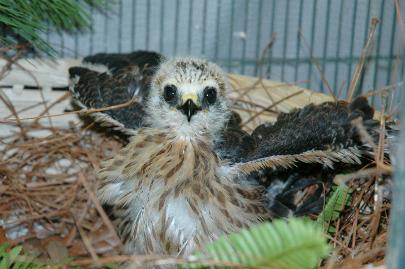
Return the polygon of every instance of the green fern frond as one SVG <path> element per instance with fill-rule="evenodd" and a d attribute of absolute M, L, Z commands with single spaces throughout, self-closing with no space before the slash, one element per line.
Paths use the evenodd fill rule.
<path fill-rule="evenodd" d="M 334 189 L 323 210 L 320 214 L 317 219 L 317 223 L 323 227 L 324 231 L 329 232 L 334 232 L 335 228 L 330 226 L 331 222 L 338 219 L 343 209 L 351 203 L 351 190 L 348 186 L 344 185 L 339 185 Z"/>
<path fill-rule="evenodd" d="M 47 268 L 58 269 L 66 268 L 71 269 L 85 269 L 79 266 L 70 267 L 66 265 L 72 260 L 68 259 L 63 261 L 56 261 L 48 262 L 47 264 L 39 261 L 35 258 L 29 255 L 24 254 L 21 246 L 17 246 L 13 248 L 9 248 L 9 244 L 5 243 L 0 245 L 0 269 L 43 269 Z"/>
<path fill-rule="evenodd" d="M 215 241 L 207 245 L 200 251 L 191 256 L 190 260 L 197 260 L 201 263 L 206 259 L 221 262 L 227 262 L 239 264 L 249 267 L 262 267 L 284 269 L 292 269 L 296 268 L 305 269 L 315 268 L 322 258 L 326 257 L 329 252 L 329 247 L 321 229 L 316 223 L 302 219 L 291 218 L 287 221 L 283 220 L 276 220 L 270 223 L 264 223 L 248 229 L 244 229 L 239 232 L 222 237 Z M 190 267 L 195 268 L 205 268 L 201 265 L 191 264 Z"/>
<path fill-rule="evenodd" d="M 43 268 L 46 266 L 45 265 L 39 262 L 34 261 L 34 258 L 27 256 L 21 254 L 22 250 L 22 246 L 17 246 L 13 248 L 9 249 L 9 248 L 8 244 L 3 244 L 1 245 L 0 246 L 0 269 L 38 269 Z"/>

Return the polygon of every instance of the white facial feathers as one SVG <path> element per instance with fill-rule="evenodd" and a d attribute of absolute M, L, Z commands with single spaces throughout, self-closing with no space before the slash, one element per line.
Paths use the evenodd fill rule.
<path fill-rule="evenodd" d="M 229 116 L 229 110 L 226 97 L 226 94 L 229 88 L 225 73 L 215 64 L 202 59 L 192 58 L 175 58 L 163 62 L 156 72 L 151 82 L 150 94 L 147 106 L 148 120 L 151 126 L 158 128 L 172 128 L 184 135 L 192 137 L 205 133 L 211 136 L 215 136 L 218 131 L 223 127 Z M 188 99 L 192 101 L 193 114 L 190 118 L 190 113 L 185 113 L 185 108 L 183 107 Z M 167 90 L 169 90 L 169 96 L 165 95 Z"/>

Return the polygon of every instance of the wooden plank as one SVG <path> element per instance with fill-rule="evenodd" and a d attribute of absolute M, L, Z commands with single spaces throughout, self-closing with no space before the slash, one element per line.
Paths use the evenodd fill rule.
<path fill-rule="evenodd" d="M 65 92 L 52 90 L 52 87 L 67 87 L 69 82 L 68 79 L 68 68 L 75 65 L 80 64 L 80 60 L 68 59 L 58 59 L 53 61 L 48 59 L 23 59 L 18 61 L 0 82 L 0 86 L 6 85 L 11 87 L 1 89 L 12 102 L 16 110 L 20 111 L 32 106 L 37 105 L 30 109 L 19 113 L 19 118 L 31 118 L 37 116 L 43 112 L 45 108 L 43 104 L 38 106 L 37 104 L 44 102 L 38 89 L 31 90 L 23 89 L 26 86 L 43 88 L 43 96 L 48 105 L 62 96 Z M 78 121 L 77 115 L 69 115 L 68 116 L 52 117 L 52 126 L 57 127 L 67 127 L 70 121 Z M 70 100 L 66 100 L 51 108 L 49 112 L 51 115 L 63 113 L 67 109 L 71 109 Z M 0 118 L 4 119 L 10 115 L 10 111 L 2 104 L 0 104 Z M 0 124 L 0 132 L 9 134 L 14 128 L 10 125 L 4 124 Z M 44 118 L 38 121 L 46 126 L 50 125 L 49 118 Z M 0 68 L 6 64 L 6 61 L 0 59 Z"/>
<path fill-rule="evenodd" d="M 44 95 L 47 101 L 51 102 L 59 98 L 64 92 L 51 90 L 52 87 L 67 87 L 69 82 L 68 79 L 68 69 L 72 66 L 80 64 L 80 59 L 58 59 L 54 61 L 39 59 L 24 59 L 19 61 L 7 75 L 4 79 L 0 81 L 0 85 L 9 85 L 17 89 L 16 91 L 6 90 L 7 95 L 13 102 L 18 110 L 42 101 L 41 96 L 37 90 L 21 90 L 21 86 L 39 86 L 44 88 Z M 256 83 L 259 78 L 245 76 L 234 74 L 229 74 L 229 82 L 234 90 L 228 94 L 232 98 L 238 97 L 240 93 L 253 86 L 247 95 L 242 98 L 244 101 L 256 103 L 261 107 L 255 107 L 253 112 L 246 112 L 246 108 L 237 110 L 241 115 L 244 121 L 252 118 L 255 114 L 277 102 L 284 99 L 281 103 L 271 108 L 278 112 L 288 112 L 295 108 L 304 106 L 310 103 L 320 103 L 333 100 L 333 98 L 324 94 L 301 88 L 295 85 L 290 85 L 285 83 L 263 79 L 260 83 Z M 248 127 L 253 128 L 259 124 L 266 121 L 275 122 L 278 113 L 270 112 L 264 112 L 249 123 Z M 62 113 L 68 105 L 66 102 L 57 106 L 52 110 L 54 114 Z M 39 108 L 24 112 L 23 117 L 33 117 L 40 113 Z M 54 121 L 66 126 L 69 118 L 62 117 Z M 3 112 L 0 105 L 0 118 L 5 116 L 7 112 Z M 6 64 L 5 60 L 0 60 L 0 66 Z M 301 93 L 290 98 L 286 98 L 301 91 Z"/>
<path fill-rule="evenodd" d="M 48 59 L 22 59 L 12 66 L 12 68 L 0 82 L 0 85 L 4 85 L 11 86 L 17 84 L 35 87 L 42 87 L 46 86 L 51 87 L 66 87 L 68 84 L 68 68 L 72 66 L 80 63 L 80 60 L 62 59 L 58 59 L 53 61 Z M 6 60 L 0 59 L 0 68 L 6 64 Z"/>
<path fill-rule="evenodd" d="M 45 109 L 39 90 L 24 90 L 22 94 L 18 94 L 11 88 L 5 89 L 1 89 L 12 102 L 16 110 L 17 111 L 26 110 L 18 113 L 20 118 L 31 118 L 40 115 Z M 64 116 L 52 117 L 50 122 L 48 118 L 43 118 L 38 121 L 45 126 L 50 126 L 50 123 L 54 127 L 64 128 L 68 126 L 69 122 L 78 122 L 79 120 L 76 115 L 68 115 Z M 50 115 L 62 114 L 66 109 L 71 109 L 70 100 L 65 100 L 58 104 L 57 104 L 48 111 Z M 48 105 L 50 104 L 66 93 L 62 91 L 52 91 L 44 95 L 44 98 Z M 0 118 L 5 120 L 14 118 L 9 110 L 2 104 L 0 104 Z M 5 124 L 0 124 L 0 134 L 10 134 L 11 131 L 15 129 L 11 125 Z M 24 122 L 31 122 L 31 120 L 24 120 Z M 32 108 L 25 110 L 30 107 Z"/>
<path fill-rule="evenodd" d="M 258 125 L 264 122 L 272 122 L 276 121 L 278 113 L 264 112 L 263 109 L 272 106 L 271 109 L 278 112 L 288 112 L 295 108 L 301 108 L 308 104 L 313 103 L 319 104 L 320 103 L 333 100 L 333 98 L 324 94 L 315 92 L 293 85 L 280 82 L 262 79 L 258 84 L 258 78 L 234 74 L 230 74 L 228 75 L 231 86 L 235 90 L 229 94 L 231 98 L 235 98 L 239 97 L 241 93 L 248 91 L 247 95 L 241 98 L 242 100 L 255 103 L 263 108 L 256 107 L 255 112 L 250 113 L 240 109 L 235 109 L 241 116 L 243 121 L 249 121 L 247 125 L 248 128 L 253 129 Z M 259 116 L 254 116 L 260 112 Z M 250 120 L 254 117 L 254 120 Z"/>

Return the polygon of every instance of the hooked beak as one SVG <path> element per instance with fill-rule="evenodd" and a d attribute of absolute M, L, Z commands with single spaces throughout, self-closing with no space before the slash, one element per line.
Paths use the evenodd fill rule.
<path fill-rule="evenodd" d="M 192 101 L 194 100 L 189 99 L 179 108 L 187 117 L 189 123 L 190 121 L 192 116 L 197 113 L 198 109 L 199 110 L 201 109 Z"/>

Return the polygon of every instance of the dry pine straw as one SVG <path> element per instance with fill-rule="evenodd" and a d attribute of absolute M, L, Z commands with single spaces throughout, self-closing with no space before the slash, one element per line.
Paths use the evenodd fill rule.
<path fill-rule="evenodd" d="M 68 129 L 49 128 L 38 125 L 24 127 L 11 136 L 1 138 L 0 165 L 0 242 L 8 242 L 13 245 L 22 244 L 26 250 L 44 259 L 71 256 L 86 258 L 82 263 L 90 263 L 102 256 L 107 256 L 99 262 L 115 260 L 120 248 L 120 243 L 108 219 L 103 213 L 94 195 L 97 185 L 95 171 L 99 166 L 100 160 L 113 156 L 122 146 L 118 141 L 99 133 L 73 126 Z M 390 203 L 375 195 L 379 185 L 378 170 L 373 168 L 358 172 L 351 177 L 346 175 L 346 183 L 354 189 L 352 205 L 344 210 L 340 218 L 333 224 L 338 232 L 329 235 L 330 241 L 334 248 L 332 255 L 322 267 L 329 268 L 355 268 L 368 263 L 383 264 L 387 238 L 388 215 Z M 48 132 L 47 136 L 40 138 L 33 137 L 29 134 L 39 131 Z"/>
<path fill-rule="evenodd" d="M 20 133 L 1 140 L 0 165 L 0 220 L 2 225 L 0 229 L 0 241 L 7 241 L 14 245 L 22 243 L 35 253 L 45 253 L 50 241 L 61 241 L 68 251 L 69 256 L 86 256 L 90 253 L 105 254 L 114 254 L 119 242 L 107 217 L 99 214 L 104 213 L 99 206 L 95 198 L 94 193 L 97 187 L 95 172 L 99 165 L 99 161 L 112 155 L 120 149 L 121 144 L 114 140 L 87 130 L 81 130 L 74 127 L 67 129 L 46 128 L 38 126 L 24 128 L 27 138 L 23 138 Z M 30 137 L 30 132 L 38 132 L 39 130 L 49 132 L 48 136 L 41 138 Z"/>

